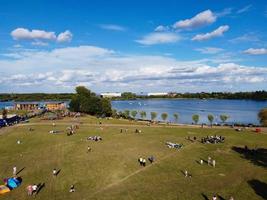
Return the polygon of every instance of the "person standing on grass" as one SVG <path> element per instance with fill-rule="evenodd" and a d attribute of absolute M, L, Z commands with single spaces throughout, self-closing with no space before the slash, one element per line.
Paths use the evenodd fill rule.
<path fill-rule="evenodd" d="M 32 194 L 36 195 L 37 193 L 38 186 L 35 184 L 33 184 L 32 187 Z"/>
<path fill-rule="evenodd" d="M 143 165 L 145 168 L 146 164 L 146 159 L 143 159 Z"/>
<path fill-rule="evenodd" d="M 201 158 L 200 163 L 202 166 L 203 164 L 203 160 Z"/>
<path fill-rule="evenodd" d="M 212 166 L 215 167 L 216 163 L 216 161 L 214 159 L 212 162 Z"/>
<path fill-rule="evenodd" d="M 208 165 L 212 164 L 211 163 L 211 157 L 208 157 Z"/>
<path fill-rule="evenodd" d="M 75 192 L 74 184 L 73 186 L 72 184 L 69 191 L 70 193 Z"/>
<path fill-rule="evenodd" d="M 57 170 L 54 168 L 52 172 L 52 173 L 55 178 L 57 174 Z"/>
<path fill-rule="evenodd" d="M 30 186 L 27 186 L 27 192 L 28 196 L 31 196 L 33 192 L 32 185 L 28 185 Z"/>
<path fill-rule="evenodd" d="M 188 171 L 186 169 L 184 172 L 185 177 L 188 177 Z"/>
<path fill-rule="evenodd" d="M 15 165 L 13 168 L 13 176 L 16 176 L 17 174 L 17 167 Z"/>
<path fill-rule="evenodd" d="M 91 147 L 89 145 L 87 148 L 87 153 L 91 152 Z"/>

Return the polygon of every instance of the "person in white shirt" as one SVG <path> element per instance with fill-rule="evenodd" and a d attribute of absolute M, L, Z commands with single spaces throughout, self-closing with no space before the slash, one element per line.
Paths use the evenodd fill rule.
<path fill-rule="evenodd" d="M 57 175 L 57 170 L 54 168 L 52 172 L 54 177 L 55 176 Z"/>
<path fill-rule="evenodd" d="M 38 187 L 36 184 L 33 184 L 32 187 L 32 192 L 35 196 L 36 195 Z"/>
<path fill-rule="evenodd" d="M 216 161 L 214 159 L 212 162 L 212 166 L 215 167 L 216 163 Z"/>
<path fill-rule="evenodd" d="M 203 164 L 203 160 L 201 158 L 200 163 L 202 166 Z"/>
<path fill-rule="evenodd" d="M 17 167 L 15 165 L 13 168 L 13 176 L 16 176 L 17 174 Z"/>
<path fill-rule="evenodd" d="M 212 200 L 217 200 L 217 198 L 215 194 L 212 198 Z"/>

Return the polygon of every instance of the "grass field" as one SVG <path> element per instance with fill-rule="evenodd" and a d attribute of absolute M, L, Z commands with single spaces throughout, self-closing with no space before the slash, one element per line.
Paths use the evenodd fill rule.
<path fill-rule="evenodd" d="M 52 127 L 52 121 L 42 121 L 37 118 L 31 120 L 29 124 L 21 124 L 17 126 L 0 129 L 0 174 L 1 182 L 4 178 L 12 176 L 13 165 L 17 166 L 18 170 L 23 169 L 18 175 L 22 177 L 23 181 L 21 186 L 7 194 L 0 196 L 4 200 L 20 200 L 34 198 L 27 196 L 26 189 L 27 185 L 35 183 L 45 183 L 45 187 L 39 192 L 35 199 L 52 200 L 63 200 L 112 199 L 116 200 L 123 199 L 148 199 L 167 199 L 191 200 L 210 199 L 214 193 L 228 200 L 231 195 L 238 199 L 258 200 L 267 198 L 267 134 L 256 134 L 250 131 L 238 132 L 228 128 L 202 128 L 186 127 L 148 126 L 124 120 L 102 120 L 103 125 L 99 125 L 99 121 L 93 117 L 84 117 L 78 120 L 69 118 L 56 122 L 56 128 Z M 216 134 L 225 136 L 227 141 L 223 144 L 203 144 L 186 140 L 187 136 L 199 138 L 203 136 Z M 156 162 L 141 168 L 137 160 L 140 156 L 147 157 L 153 154 L 156 158 Z M 72 136 L 66 136 L 65 131 L 70 124 L 78 122 L 82 123 L 76 134 Z M 170 141 L 185 144 L 184 148 L 179 151 L 165 147 L 165 141 Z M 250 148 L 262 148 L 255 156 L 248 156 L 241 151 L 245 144 Z M 205 164 L 201 165 L 196 162 L 202 158 L 206 161 L 209 155 L 216 160 L 216 167 L 214 168 Z M 87 141 L 86 137 L 100 134 L 103 140 L 98 142 Z M 56 178 L 52 176 L 52 168 L 62 169 Z M 53 135 L 48 133 L 52 129 L 61 130 L 65 133 Z M 185 178 L 181 171 L 186 170 L 191 174 L 193 178 Z M 71 184 L 75 184 L 76 192 L 72 193 L 68 192 Z M 134 133 L 136 127 L 142 130 L 141 134 Z M 120 128 L 128 129 L 127 133 L 120 133 Z M 87 145 L 92 147 L 92 152 L 87 153 Z M 28 131 L 29 127 L 33 127 L 34 131 Z M 17 144 L 17 140 L 21 140 L 22 144 Z"/>

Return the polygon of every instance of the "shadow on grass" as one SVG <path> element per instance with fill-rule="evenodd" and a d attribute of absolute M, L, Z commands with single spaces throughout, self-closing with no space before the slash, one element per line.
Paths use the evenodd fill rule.
<path fill-rule="evenodd" d="M 37 188 L 36 194 L 40 194 L 38 193 L 45 187 L 45 183 L 39 183 L 37 186 L 38 190 Z"/>
<path fill-rule="evenodd" d="M 209 200 L 209 198 L 207 197 L 208 196 L 203 193 L 201 193 L 201 194 L 204 199 L 205 200 Z"/>
<path fill-rule="evenodd" d="M 16 174 L 17 175 L 21 173 L 25 168 L 24 166 L 23 168 L 19 170 Z"/>
<path fill-rule="evenodd" d="M 260 196 L 264 199 L 267 200 L 267 184 L 263 182 L 258 180 L 252 179 L 253 180 L 249 180 L 248 183 L 255 192 L 256 194 Z"/>
<path fill-rule="evenodd" d="M 242 155 L 242 158 L 244 158 L 251 161 L 254 164 L 258 166 L 267 167 L 267 149 L 261 148 L 253 149 L 251 149 L 244 147 L 245 148 L 233 146 L 232 149 L 233 150 L 238 153 Z"/>

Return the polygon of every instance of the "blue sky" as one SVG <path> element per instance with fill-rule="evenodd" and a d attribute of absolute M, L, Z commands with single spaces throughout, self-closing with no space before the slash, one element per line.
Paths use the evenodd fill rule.
<path fill-rule="evenodd" d="M 204 0 L 199 3 L 190 0 L 178 2 L 174 0 L 158 1 L 143 1 L 139 0 L 128 2 L 120 0 L 108 1 L 101 0 L 95 1 L 47 1 L 34 0 L 22 1 L 2 0 L 0 4 L 0 92 L 73 92 L 76 85 L 85 85 L 97 92 L 111 91 L 156 92 L 168 91 L 189 92 L 212 91 L 246 91 L 267 89 L 267 4 L 265 0 L 251 1 L 239 0 L 233 1 L 227 0 L 219 2 Z"/>

